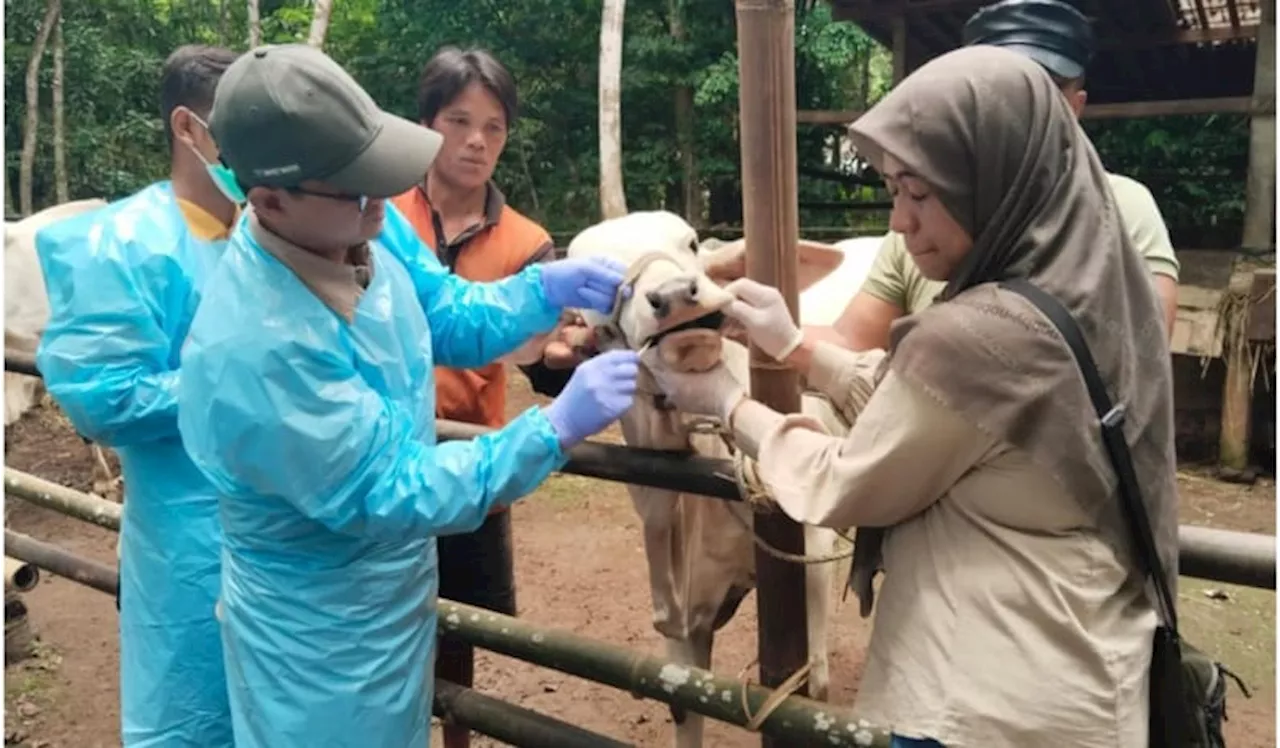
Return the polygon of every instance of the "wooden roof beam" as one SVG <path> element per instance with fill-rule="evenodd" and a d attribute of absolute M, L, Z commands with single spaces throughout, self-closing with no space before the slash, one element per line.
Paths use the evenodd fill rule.
<path fill-rule="evenodd" d="M 1195 0 L 1194 4 L 1197 15 L 1200 21 L 1200 26 L 1203 30 L 1209 28 L 1209 22 L 1207 13 L 1204 6 L 1204 0 Z"/>
<path fill-rule="evenodd" d="M 870 21 L 886 21 L 900 15 L 909 14 L 914 16 L 922 13 L 946 10 L 966 10 L 975 11 L 993 0 L 919 0 L 912 2 L 901 0 L 894 2 L 874 2 L 870 0 L 833 0 L 833 16 L 834 20 L 859 22 Z"/>
<path fill-rule="evenodd" d="M 1197 115 L 1221 113 L 1240 114 L 1258 114 L 1269 108 L 1274 112 L 1274 107 L 1255 105 L 1249 97 L 1218 97 L 1210 98 L 1100 104 L 1087 105 L 1082 115 L 1082 119 L 1113 119 L 1164 116 Z M 797 123 L 839 126 L 850 124 L 864 113 L 852 110 L 802 110 L 797 113 Z"/>
<path fill-rule="evenodd" d="M 1125 49 L 1139 49 L 1229 41 L 1241 39 L 1256 39 L 1259 29 L 1258 23 L 1245 26 L 1171 30 L 1157 33 L 1102 38 L 1098 46 L 1098 50 Z"/>

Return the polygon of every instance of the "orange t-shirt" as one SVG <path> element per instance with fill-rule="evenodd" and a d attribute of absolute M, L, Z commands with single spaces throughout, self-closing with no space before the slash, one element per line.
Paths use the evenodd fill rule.
<path fill-rule="evenodd" d="M 393 204 L 402 212 L 426 244 L 434 248 L 441 262 L 463 278 L 476 281 L 495 281 L 515 274 L 531 263 L 553 258 L 554 246 L 547 231 L 506 204 L 502 194 L 491 182 L 486 189 L 485 216 L 483 221 L 465 230 L 450 242 L 446 242 L 439 217 L 429 203 L 424 187 L 418 186 L 392 199 Z M 437 366 L 435 372 L 437 391 L 436 414 L 438 418 L 496 427 L 505 424 L 505 402 L 506 372 L 503 363 L 496 362 L 477 369 L 454 369 Z"/>

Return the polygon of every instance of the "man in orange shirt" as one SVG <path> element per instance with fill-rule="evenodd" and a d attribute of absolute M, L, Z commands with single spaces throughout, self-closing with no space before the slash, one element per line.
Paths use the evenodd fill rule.
<path fill-rule="evenodd" d="M 449 270 L 469 280 L 491 281 L 514 275 L 531 263 L 554 260 L 554 246 L 547 230 L 507 205 L 503 195 L 491 179 L 516 116 L 517 98 L 515 83 L 509 71 L 486 51 L 447 47 L 438 51 L 424 67 L 418 93 L 419 122 L 443 135 L 443 145 L 422 183 L 392 200 Z M 438 538 L 439 596 L 515 616 L 516 612 L 510 518 L 505 508 L 490 515 L 476 532 Z M 437 417 L 496 427 L 505 423 L 506 370 L 500 361 L 479 369 L 463 370 L 436 367 Z M 533 357 L 541 359 L 520 367 L 538 393 L 555 396 L 563 388 L 577 362 L 567 346 L 553 339 Z M 473 681 L 474 651 L 470 645 L 443 636 L 437 652 L 436 676 L 468 687 Z M 470 732 L 459 725 L 444 726 L 444 748 L 467 748 Z"/>

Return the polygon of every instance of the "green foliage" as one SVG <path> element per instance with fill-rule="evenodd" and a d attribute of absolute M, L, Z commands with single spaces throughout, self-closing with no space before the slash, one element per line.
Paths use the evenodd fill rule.
<path fill-rule="evenodd" d="M 496 176 L 513 204 L 557 231 L 573 231 L 598 218 L 597 70 L 601 0 L 335 0 L 325 46 L 387 109 L 416 120 L 416 87 L 421 65 L 444 44 L 487 47 L 511 68 L 521 90 L 521 112 Z M 736 22 L 733 3 L 686 0 L 629 0 L 626 8 L 622 84 L 624 180 L 631 209 L 664 207 L 682 212 L 683 174 L 676 118 L 676 92 L 683 87 L 693 94 L 692 133 L 697 181 L 705 196 L 707 226 L 740 226 L 741 204 Z M 192 41 L 246 48 L 248 34 L 245 0 L 97 0 L 64 3 L 67 146 L 72 198 L 123 196 L 166 174 L 168 167 L 156 91 L 161 63 L 173 48 Z M 1091 124 L 1100 150 L 1111 169 L 1139 178 L 1151 187 L 1172 226 L 1218 226 L 1239 232 L 1247 127 L 1239 118 L 1182 118 L 1166 121 Z M 886 52 L 854 25 L 834 22 L 827 3 L 801 2 L 796 11 L 796 102 L 799 109 L 862 109 L 880 99 L 890 84 L 890 63 Z M 5 0 L 6 194 L 15 196 L 25 114 L 25 72 L 46 1 Z M 53 203 L 50 91 L 53 58 L 49 49 L 40 71 L 40 125 L 33 191 L 36 209 Z M 262 39 L 268 43 L 303 41 L 312 15 L 310 0 L 260 0 Z M 828 129 L 801 125 L 796 139 L 799 165 L 838 171 L 839 139 Z M 799 179 L 802 204 L 875 200 L 877 190 L 807 177 Z M 801 225 L 854 227 L 884 220 L 858 211 L 801 208 Z"/>
<path fill-rule="evenodd" d="M 1085 125 L 1104 163 L 1110 171 L 1132 177 L 1146 185 L 1153 193 L 1177 247 L 1188 249 L 1204 249 L 1238 247 L 1241 240 L 1249 141 L 1249 119 L 1238 114 L 1154 118 L 1143 120 L 1086 121 Z"/>

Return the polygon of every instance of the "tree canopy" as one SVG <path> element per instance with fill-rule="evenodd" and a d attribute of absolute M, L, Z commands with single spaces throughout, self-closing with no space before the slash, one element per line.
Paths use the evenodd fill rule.
<path fill-rule="evenodd" d="M 599 167 L 596 100 L 601 0 L 474 0 L 465 4 L 438 0 L 334 0 L 324 47 L 387 109 L 414 119 L 418 71 L 442 44 L 486 47 L 512 69 L 521 91 L 521 112 L 496 175 L 512 204 L 541 221 L 561 240 L 599 217 Z M 667 208 L 684 214 L 702 228 L 733 233 L 741 224 L 737 46 L 733 3 L 684 0 L 629 0 L 626 10 L 622 76 L 623 175 L 629 209 Z M 118 198 L 166 175 L 168 162 L 156 91 L 160 68 L 167 54 L 185 42 L 215 43 L 245 50 L 249 39 L 249 4 L 240 0 L 97 0 L 62 5 L 66 149 L 70 198 Z M 1088 124 L 1107 167 L 1148 183 L 1175 233 L 1193 237 L 1192 243 L 1238 241 L 1248 140 L 1247 119 L 1222 115 Z M 800 109 L 861 109 L 875 102 L 891 85 L 888 52 L 852 24 L 833 22 L 827 3 L 802 0 L 796 10 L 796 96 Z M 838 131 L 801 125 L 797 137 L 802 225 L 814 239 L 885 229 L 885 212 L 848 209 L 850 202 L 884 200 L 881 189 L 860 185 L 840 156 Z M 25 76 L 49 0 L 6 0 L 6 211 L 16 213 L 20 153 L 26 116 Z M 56 203 L 52 103 L 53 64 L 47 52 L 39 71 L 39 123 L 32 182 L 34 209 Z M 305 42 L 312 19 L 312 3 L 307 0 L 257 0 L 263 43 Z"/>

